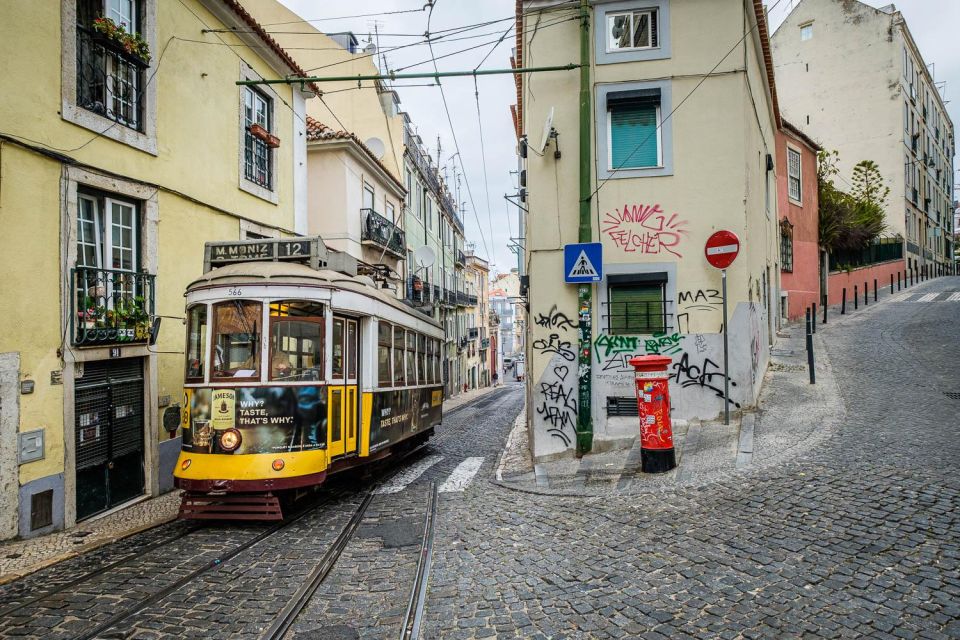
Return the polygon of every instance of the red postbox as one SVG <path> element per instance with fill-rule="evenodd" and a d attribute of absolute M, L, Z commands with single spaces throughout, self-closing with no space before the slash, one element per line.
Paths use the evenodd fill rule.
<path fill-rule="evenodd" d="M 673 360 L 669 356 L 636 356 L 628 361 L 635 370 L 635 381 L 640 423 L 641 449 L 641 470 L 646 473 L 659 473 L 666 472 L 676 467 L 670 412 L 669 381 L 668 368 Z"/>

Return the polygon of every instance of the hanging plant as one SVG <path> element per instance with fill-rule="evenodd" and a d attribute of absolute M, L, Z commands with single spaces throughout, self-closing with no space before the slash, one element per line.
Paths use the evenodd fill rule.
<path fill-rule="evenodd" d="M 100 16 L 92 22 L 92 29 L 97 33 L 116 44 L 128 55 L 138 58 L 148 64 L 150 60 L 149 46 L 141 34 L 127 31 L 125 23 L 118 24 L 109 18 Z"/>

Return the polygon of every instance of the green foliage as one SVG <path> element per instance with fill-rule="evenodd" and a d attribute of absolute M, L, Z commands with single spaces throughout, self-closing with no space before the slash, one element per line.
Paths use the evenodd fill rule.
<path fill-rule="evenodd" d="M 840 174 L 837 168 L 838 153 L 834 151 L 821 151 L 818 155 L 818 183 L 820 244 L 829 251 L 844 249 L 857 249 L 865 246 L 885 230 L 884 209 L 890 190 L 884 183 L 878 167 L 873 161 L 863 160 L 854 167 L 852 178 L 853 189 L 850 194 L 835 187 L 834 178 Z"/>

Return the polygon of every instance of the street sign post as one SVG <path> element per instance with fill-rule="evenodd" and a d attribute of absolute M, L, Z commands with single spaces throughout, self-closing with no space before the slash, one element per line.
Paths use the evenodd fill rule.
<path fill-rule="evenodd" d="M 729 426 L 729 378 L 728 351 L 728 318 L 727 295 L 727 278 L 726 269 L 735 261 L 740 249 L 739 237 L 731 231 L 721 230 L 711 235 L 705 245 L 705 256 L 709 264 L 721 270 L 722 290 L 723 343 L 724 391 L 724 414 L 725 424 Z"/>
<path fill-rule="evenodd" d="M 564 245 L 564 274 L 566 283 L 589 283 L 601 281 L 603 276 L 602 243 L 577 243 Z"/>

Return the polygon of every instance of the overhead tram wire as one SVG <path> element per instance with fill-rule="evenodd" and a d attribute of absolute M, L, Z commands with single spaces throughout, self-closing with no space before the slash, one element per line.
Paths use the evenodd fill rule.
<path fill-rule="evenodd" d="M 462 163 L 464 158 L 461 152 L 453 124 L 443 86 L 438 80 L 437 84 L 441 94 L 442 102 L 456 151 L 460 156 Z M 490 259 L 490 252 L 479 219 L 469 180 L 464 172 L 464 179 L 474 216 L 477 222 L 478 228 L 487 258 Z M 430 5 L 427 22 L 427 35 L 429 38 L 429 29 L 432 18 L 432 14 L 436 4 L 436 0 Z M 433 45 L 428 39 L 428 44 L 433 60 L 433 65 L 436 73 L 440 72 L 434 56 Z"/>
<path fill-rule="evenodd" d="M 610 173 L 615 173 L 624 169 L 624 165 L 632 158 L 635 153 L 655 135 L 659 135 L 663 124 L 670 119 L 717 69 L 761 24 L 758 19 L 751 28 L 745 32 L 741 38 L 735 43 L 699 81 L 694 87 L 657 125 L 652 132 L 645 137 L 631 152 L 627 157 L 622 160 L 619 166 L 612 169 Z M 611 178 L 610 177 L 600 180 L 596 188 L 590 193 L 589 200 L 593 198 Z M 766 13 L 772 12 L 783 0 L 776 0 Z"/>
<path fill-rule="evenodd" d="M 426 6 L 422 6 L 416 9 L 410 9 L 368 13 L 352 15 L 328 17 L 313 19 L 304 19 L 291 21 L 268 23 L 261 23 L 261 26 L 271 26 L 306 23 L 321 22 L 326 22 L 330 21 L 369 17 L 377 17 L 381 16 L 423 12 Z"/>

